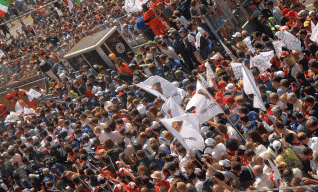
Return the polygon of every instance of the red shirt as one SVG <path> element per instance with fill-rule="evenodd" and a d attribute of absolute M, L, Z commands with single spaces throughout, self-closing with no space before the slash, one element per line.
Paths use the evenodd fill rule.
<path fill-rule="evenodd" d="M 160 188 L 161 186 L 165 186 L 169 191 L 170 187 L 170 183 L 166 180 L 162 180 L 161 182 L 157 184 L 156 188 L 156 192 L 160 192 Z"/>

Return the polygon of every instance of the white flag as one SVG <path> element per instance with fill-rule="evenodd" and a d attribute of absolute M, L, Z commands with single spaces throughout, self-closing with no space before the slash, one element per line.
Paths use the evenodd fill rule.
<path fill-rule="evenodd" d="M 243 41 L 251 52 L 254 54 L 255 53 L 255 49 L 252 45 L 251 41 L 251 37 L 249 36 L 247 36 Z"/>
<path fill-rule="evenodd" d="M 125 0 L 125 6 L 124 4 L 126 12 L 130 13 L 139 12 L 143 10 L 142 7 L 142 5 L 146 3 L 148 1 L 146 0 Z"/>
<path fill-rule="evenodd" d="M 261 94 L 258 87 L 257 87 L 255 82 L 254 77 L 250 71 L 247 67 L 243 66 L 242 69 L 243 79 L 243 83 L 244 91 L 247 95 L 252 94 L 254 95 L 253 104 L 254 107 L 257 108 L 261 109 L 264 111 L 266 111 L 266 109 L 263 102 L 261 98 Z"/>
<path fill-rule="evenodd" d="M 199 121 L 196 116 L 195 114 L 184 114 L 184 115 L 172 118 L 164 118 L 159 120 L 166 128 L 183 146 L 188 152 L 192 150 L 203 150 L 204 148 L 204 140 L 201 134 L 198 130 L 199 130 Z"/>
<path fill-rule="evenodd" d="M 282 51 L 282 47 L 286 46 L 285 45 L 282 41 L 279 40 L 277 41 L 272 42 L 273 45 L 276 52 L 276 54 L 278 57 L 279 59 L 281 57 Z"/>
<path fill-rule="evenodd" d="M 163 105 L 161 109 L 161 110 L 164 114 L 166 118 L 171 118 L 183 115 L 185 114 L 185 112 L 179 104 L 175 103 L 175 102 L 172 98 L 171 96 Z"/>
<path fill-rule="evenodd" d="M 35 110 L 30 108 L 25 107 L 24 110 L 24 114 L 30 114 L 35 113 Z"/>
<path fill-rule="evenodd" d="M 283 31 L 279 31 L 274 34 L 281 39 L 286 45 L 288 49 L 292 50 L 296 50 L 301 51 L 301 42 L 298 38 L 294 36 L 290 33 L 286 31 L 282 32 Z"/>
<path fill-rule="evenodd" d="M 70 12 L 72 12 L 72 10 L 74 6 L 73 2 L 71 1 L 73 0 L 65 0 L 65 1 L 68 6 Z"/>
<path fill-rule="evenodd" d="M 196 113 L 200 121 L 200 123 L 203 123 L 207 121 L 211 118 L 220 113 L 224 113 L 220 106 L 218 104 L 206 89 L 198 79 L 197 84 L 196 94 L 191 98 L 186 107 L 186 111 L 192 108 L 193 107 L 195 107 L 196 111 Z"/>
<path fill-rule="evenodd" d="M 262 73 L 266 71 L 267 69 L 271 67 L 271 66 L 270 62 L 266 60 L 266 58 L 262 55 L 258 55 L 250 59 L 250 65 L 251 67 L 255 66 L 259 69 L 260 73 Z"/>
<path fill-rule="evenodd" d="M 311 19 L 311 32 L 313 33 L 316 27 L 316 26 Z"/>
<path fill-rule="evenodd" d="M 31 88 L 28 93 L 27 91 L 26 93 L 28 96 L 28 98 L 30 102 L 35 98 L 39 98 L 42 94 L 38 92 Z"/>
<path fill-rule="evenodd" d="M 266 60 L 266 61 L 270 62 L 270 61 L 274 56 L 275 55 L 274 50 L 270 50 L 272 51 L 264 52 L 263 52 L 258 53 L 263 56 Z"/>
<path fill-rule="evenodd" d="M 13 112 L 11 111 L 9 115 L 6 117 L 5 122 L 16 122 L 18 120 L 19 116 L 19 114 L 15 112 Z"/>
<path fill-rule="evenodd" d="M 202 74 L 198 74 L 200 80 L 205 87 L 209 87 L 209 85 L 207 81 L 200 75 Z"/>
<path fill-rule="evenodd" d="M 18 100 L 15 107 L 15 110 L 17 114 L 21 114 L 24 110 L 24 109 L 20 104 Z"/>
<path fill-rule="evenodd" d="M 185 96 L 186 92 L 182 89 L 180 89 L 175 86 L 167 80 L 159 76 L 152 76 L 143 82 L 137 84 L 135 85 L 143 89 L 156 96 L 161 98 L 166 101 L 168 98 L 172 97 L 177 104 L 180 104 Z"/>
<path fill-rule="evenodd" d="M 207 87 L 213 87 L 213 85 L 212 78 L 216 76 L 215 75 L 209 63 L 210 62 L 206 62 L 205 67 L 206 65 L 206 75 L 207 81 L 209 86 Z"/>
<path fill-rule="evenodd" d="M 311 40 L 317 43 L 318 41 L 318 25 L 315 26 L 313 22 L 311 20 L 311 27 L 312 31 L 310 39 Z"/>
<path fill-rule="evenodd" d="M 242 68 L 243 64 L 241 63 L 231 63 L 231 66 L 236 79 L 240 79 L 242 76 Z"/>

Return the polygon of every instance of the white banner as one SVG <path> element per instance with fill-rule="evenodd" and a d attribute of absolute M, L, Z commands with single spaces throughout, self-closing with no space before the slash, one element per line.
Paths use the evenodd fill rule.
<path fill-rule="evenodd" d="M 209 87 L 209 85 L 207 81 L 207 80 L 204 79 L 201 75 L 202 74 L 198 74 L 200 80 L 205 87 Z"/>
<path fill-rule="evenodd" d="M 252 94 L 254 94 L 253 105 L 256 108 L 263 109 L 261 110 L 266 111 L 266 109 L 263 102 L 261 98 L 261 94 L 258 87 L 257 87 L 255 82 L 254 77 L 250 71 L 247 67 L 243 66 L 242 68 L 243 80 L 243 85 L 244 91 L 247 95 Z"/>
<path fill-rule="evenodd" d="M 171 96 L 163 105 L 161 109 L 161 110 L 164 114 L 166 118 L 171 118 L 183 115 L 185 114 L 185 112 L 179 104 L 175 103 L 175 102 L 172 98 Z"/>
<path fill-rule="evenodd" d="M 266 60 L 266 61 L 270 62 L 270 61 L 274 56 L 275 55 L 274 50 L 270 50 L 272 51 L 264 52 L 263 52 L 258 53 L 263 56 Z"/>
<path fill-rule="evenodd" d="M 16 103 L 15 110 L 17 114 L 21 114 L 24 110 L 24 109 L 20 104 L 18 100 Z"/>
<path fill-rule="evenodd" d="M 184 114 L 184 115 L 172 118 L 164 118 L 159 120 L 174 137 L 186 148 L 188 152 L 192 150 L 203 150 L 204 148 L 204 139 L 199 131 L 199 122 L 195 114 Z"/>
<path fill-rule="evenodd" d="M 175 86 L 167 80 L 159 76 L 152 76 L 143 82 L 137 84 L 135 85 L 143 89 L 156 96 L 161 98 L 166 101 L 168 98 L 172 97 L 177 104 L 180 104 L 185 96 L 186 92 L 182 89 L 180 89 Z"/>
<path fill-rule="evenodd" d="M 271 67 L 271 66 L 270 62 L 266 60 L 266 58 L 262 55 L 258 55 L 250 59 L 250 67 L 256 66 L 259 70 L 261 74 L 262 73 L 266 71 L 267 69 Z"/>
<path fill-rule="evenodd" d="M 277 57 L 280 58 L 282 53 L 282 47 L 286 46 L 285 45 L 282 41 L 279 40 L 277 41 L 272 42 L 273 45 L 276 52 Z"/>
<path fill-rule="evenodd" d="M 31 88 L 28 93 L 27 91 L 26 93 L 28 96 L 28 98 L 30 102 L 35 98 L 39 98 L 42 94 L 36 91 Z"/>
<path fill-rule="evenodd" d="M 142 8 L 142 4 L 144 4 L 148 1 L 146 0 L 125 0 L 125 6 L 124 4 L 126 12 L 129 13 L 139 12 L 143 10 Z"/>
<path fill-rule="evenodd" d="M 224 113 L 220 106 L 218 104 L 206 89 L 198 79 L 197 84 L 196 94 L 191 98 L 186 107 L 186 111 L 195 106 L 196 112 L 201 124 L 207 121 L 211 118 L 220 113 Z"/>
<path fill-rule="evenodd" d="M 292 50 L 296 50 L 301 51 L 301 44 L 300 40 L 296 37 L 294 36 L 290 33 L 286 31 L 282 32 L 283 31 L 279 31 L 274 34 L 281 39 L 286 45 L 288 49 Z"/>
<path fill-rule="evenodd" d="M 213 87 L 213 85 L 212 78 L 216 76 L 215 75 L 209 63 L 210 62 L 206 62 L 205 67 L 206 65 L 206 75 L 207 81 L 209 86 L 207 87 Z"/>
<path fill-rule="evenodd" d="M 318 41 L 318 25 L 315 26 L 313 22 L 311 20 L 311 25 L 312 33 L 310 39 L 311 40 L 317 43 Z"/>
<path fill-rule="evenodd" d="M 311 28 L 312 34 L 315 30 L 316 26 L 311 19 Z"/>
<path fill-rule="evenodd" d="M 251 41 L 251 37 L 249 36 L 247 36 L 243 41 L 251 52 L 254 54 L 255 53 L 255 49 L 252 45 Z"/>
<path fill-rule="evenodd" d="M 231 66 L 236 79 L 240 79 L 242 76 L 242 68 L 243 64 L 241 63 L 231 63 Z"/>

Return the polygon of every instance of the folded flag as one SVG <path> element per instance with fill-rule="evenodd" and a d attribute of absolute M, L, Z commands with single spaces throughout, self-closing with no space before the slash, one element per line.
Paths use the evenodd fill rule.
<path fill-rule="evenodd" d="M 0 0 L 0 17 L 1 17 L 5 16 L 8 11 L 8 6 L 9 8 L 10 3 L 4 0 Z"/>

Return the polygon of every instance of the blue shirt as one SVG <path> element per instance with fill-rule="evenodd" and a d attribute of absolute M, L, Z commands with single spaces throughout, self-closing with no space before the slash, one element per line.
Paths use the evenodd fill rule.
<path fill-rule="evenodd" d="M 297 128 L 299 124 L 299 121 L 297 119 L 292 122 L 291 123 L 292 128 L 295 133 L 297 133 Z"/>
<path fill-rule="evenodd" d="M 165 78 L 165 76 L 164 72 L 161 68 L 157 68 L 155 72 L 154 71 L 154 75 L 157 75 L 163 78 Z"/>
<path fill-rule="evenodd" d="M 145 25 L 145 23 L 143 19 L 143 16 L 139 16 L 137 20 L 136 21 L 136 25 L 137 29 L 141 30 L 143 32 L 147 31 L 149 28 L 149 26 Z"/>

